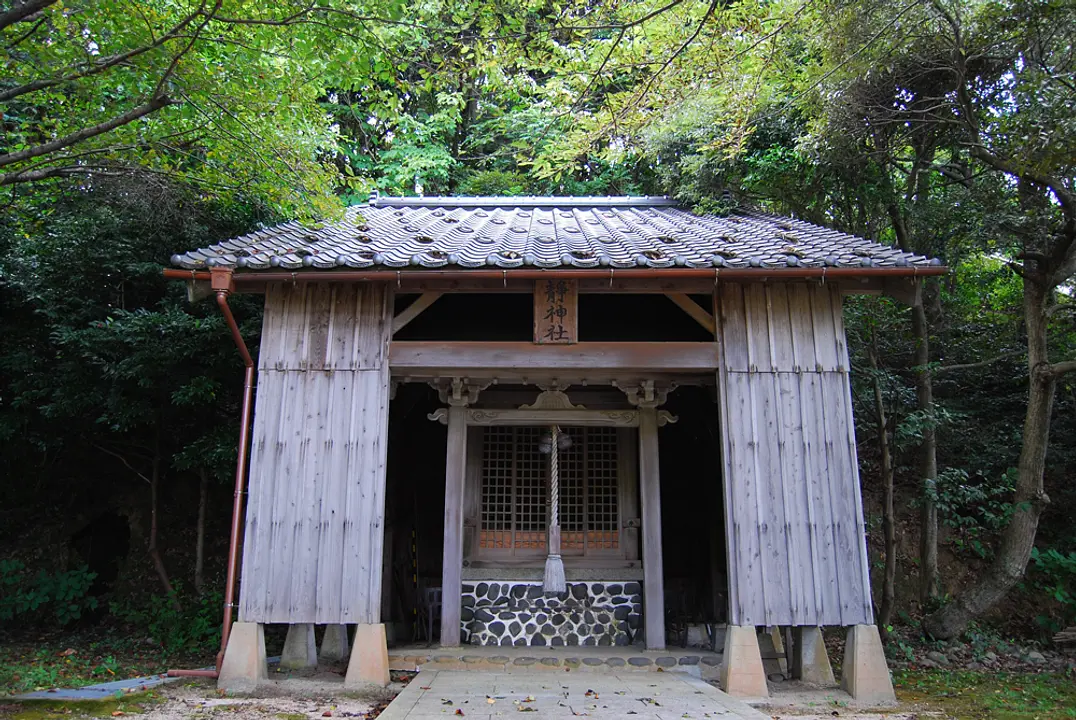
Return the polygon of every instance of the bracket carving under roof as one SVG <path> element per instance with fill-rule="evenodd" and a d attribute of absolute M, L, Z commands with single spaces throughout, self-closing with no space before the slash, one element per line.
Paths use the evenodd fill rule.
<path fill-rule="evenodd" d="M 674 415 L 667 411 L 661 410 L 657 412 L 657 423 L 658 427 L 662 427 L 668 424 L 673 424 L 678 423 L 679 417 Z"/>
<path fill-rule="evenodd" d="M 468 383 L 466 378 L 455 377 L 448 381 L 431 382 L 430 385 L 436 389 L 441 401 L 451 406 L 468 406 L 476 403 L 480 392 L 488 387 L 490 383 Z"/>
<path fill-rule="evenodd" d="M 572 404 L 567 394 L 559 389 L 546 389 L 538 395 L 534 403 L 521 405 L 519 410 L 586 410 L 585 406 Z"/>
<path fill-rule="evenodd" d="M 669 383 L 658 387 L 653 380 L 645 380 L 640 385 L 622 386 L 614 381 L 613 385 L 624 392 L 629 403 L 634 407 L 655 408 L 665 403 L 669 392 L 677 387 L 675 383 Z"/>

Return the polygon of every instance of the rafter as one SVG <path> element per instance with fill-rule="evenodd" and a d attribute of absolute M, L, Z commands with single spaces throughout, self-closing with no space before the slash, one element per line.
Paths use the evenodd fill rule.
<path fill-rule="evenodd" d="M 392 333 L 394 334 L 400 330 L 416 318 L 442 296 L 442 292 L 429 291 L 423 293 L 410 305 L 394 317 Z"/>
<path fill-rule="evenodd" d="M 679 307 L 700 325 L 710 333 L 716 333 L 716 325 L 713 315 L 693 301 L 690 296 L 684 293 L 664 293 L 670 300 Z"/>

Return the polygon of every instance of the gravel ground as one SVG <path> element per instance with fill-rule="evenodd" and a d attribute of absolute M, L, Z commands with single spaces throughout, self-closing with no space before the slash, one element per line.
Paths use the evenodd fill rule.
<path fill-rule="evenodd" d="M 137 718 L 139 720 L 313 720 L 329 717 L 350 718 L 375 718 L 389 701 L 406 686 L 404 682 L 395 682 L 386 690 L 375 695 L 342 696 L 339 677 L 327 674 L 319 676 L 276 680 L 258 690 L 258 697 L 240 698 L 221 697 L 211 683 L 202 681 L 171 684 L 161 689 L 160 694 L 164 701 Z M 888 712 L 863 711 L 837 705 L 824 691 L 809 692 L 787 693 L 778 703 L 758 708 L 766 715 L 778 720 L 832 720 L 837 717 L 846 720 L 925 720 L 944 717 L 943 714 L 896 708 Z M 541 719 L 541 713 L 533 716 Z"/>
<path fill-rule="evenodd" d="M 301 678 L 275 679 L 260 687 L 256 695 L 251 697 L 223 697 L 211 683 L 201 681 L 170 684 L 160 689 L 159 694 L 164 701 L 154 705 L 144 714 L 138 716 L 140 720 L 212 720 L 216 718 L 231 720 L 298 720 L 333 717 L 348 718 L 374 718 L 404 686 L 403 682 L 394 682 L 385 690 L 362 693 L 343 693 L 339 676 L 328 674 Z"/>

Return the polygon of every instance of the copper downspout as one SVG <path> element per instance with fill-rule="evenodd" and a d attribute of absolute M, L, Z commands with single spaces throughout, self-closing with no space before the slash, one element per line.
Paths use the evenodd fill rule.
<path fill-rule="evenodd" d="M 240 431 L 233 503 L 233 508 L 224 600 L 221 647 L 216 657 L 215 670 L 168 670 L 168 676 L 218 677 L 229 638 L 235 604 L 235 593 L 238 571 L 238 553 L 249 452 L 249 437 L 253 400 L 255 368 L 253 359 L 243 339 L 237 323 L 228 303 L 228 297 L 234 288 L 231 269 L 215 269 L 211 274 L 213 289 L 216 293 L 219 306 L 244 363 L 244 386 L 241 405 Z"/>
<path fill-rule="evenodd" d="M 305 269 L 293 272 L 253 270 L 235 274 L 233 282 L 241 284 L 264 282 L 299 281 L 324 282 L 453 280 L 531 280 L 551 278 L 568 279 L 702 279 L 727 280 L 774 279 L 903 277 L 910 278 L 945 275 L 949 268 L 939 265 L 925 266 L 852 268 L 848 267 L 796 268 L 636 268 L 555 269 L 398 270 L 333 271 Z M 212 272 L 174 269 L 164 269 L 164 277 L 185 280 L 209 280 Z"/>

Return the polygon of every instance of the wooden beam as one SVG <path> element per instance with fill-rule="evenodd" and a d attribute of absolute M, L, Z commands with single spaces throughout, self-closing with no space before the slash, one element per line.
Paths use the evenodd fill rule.
<path fill-rule="evenodd" d="M 586 342 L 569 345 L 536 345 L 530 342 L 428 341 L 392 341 L 389 351 L 390 366 L 394 374 L 401 376 L 444 376 L 453 375 L 498 377 L 503 375 L 522 376 L 551 371 L 582 371 L 598 373 L 605 371 L 638 371 L 662 373 L 709 373 L 718 369 L 718 348 L 716 343 L 702 342 Z"/>
<path fill-rule="evenodd" d="M 650 650 L 665 650 L 665 627 L 660 490 L 658 443 L 658 417 L 656 407 L 640 407 L 639 412 L 639 475 L 641 506 L 642 546 L 644 577 L 644 620 L 646 648 Z"/>
<path fill-rule="evenodd" d="M 677 292 L 675 293 L 666 293 L 666 296 L 705 329 L 712 334 L 716 332 L 716 327 L 713 315 L 708 312 L 691 299 L 690 296 L 684 293 Z"/>
<path fill-rule="evenodd" d="M 433 304 L 444 293 L 431 291 L 423 293 L 406 308 L 396 315 L 393 321 L 392 333 L 394 334 L 403 328 Z"/>
<path fill-rule="evenodd" d="M 461 623 L 464 499 L 467 464 L 467 449 L 466 406 L 449 406 L 447 413 L 446 493 L 445 499 L 443 558 L 441 635 L 440 640 L 442 647 L 458 647 L 461 639 Z"/>
<path fill-rule="evenodd" d="M 850 279 L 842 279 L 840 286 L 841 293 L 845 295 L 861 294 L 866 295 L 882 295 L 890 297 L 907 306 L 914 306 L 921 301 L 921 290 L 922 280 L 914 278 L 898 278 L 876 277 L 874 278 Z"/>
<path fill-rule="evenodd" d="M 637 411 L 631 410 L 534 410 L 512 409 L 468 409 L 467 414 L 467 424 L 479 426 L 546 426 L 553 425 L 615 427 L 636 427 L 639 423 Z"/>

